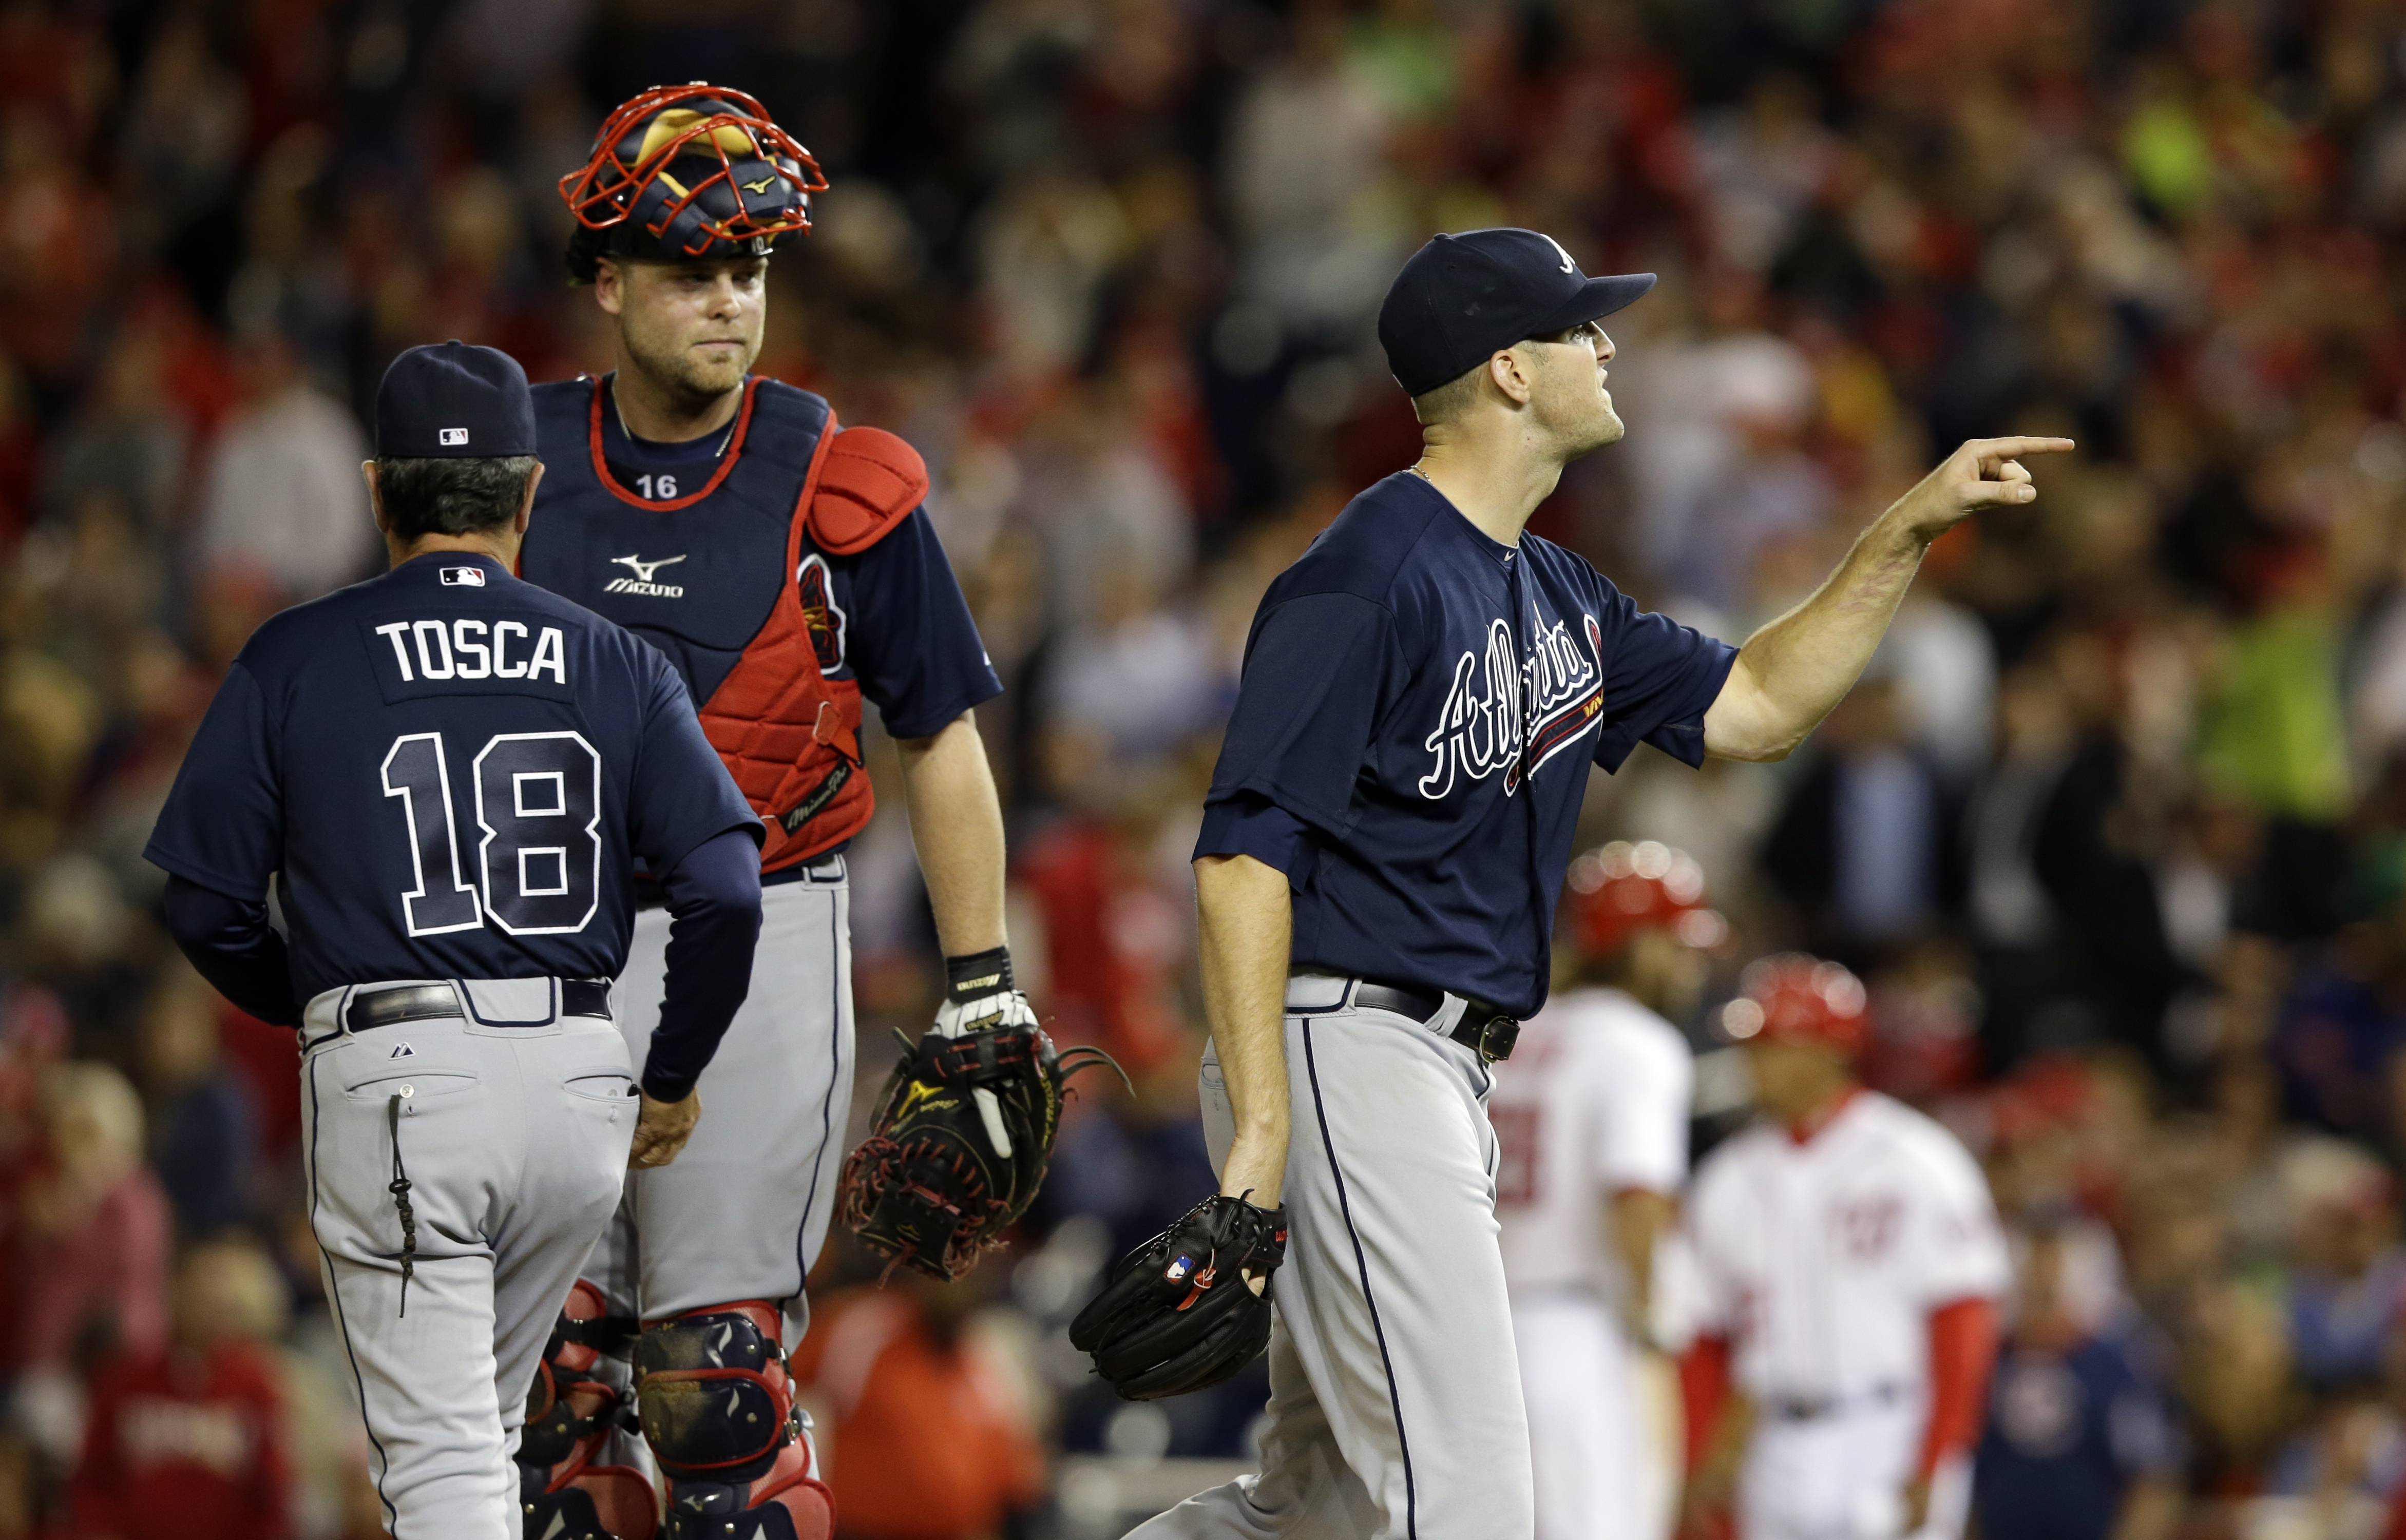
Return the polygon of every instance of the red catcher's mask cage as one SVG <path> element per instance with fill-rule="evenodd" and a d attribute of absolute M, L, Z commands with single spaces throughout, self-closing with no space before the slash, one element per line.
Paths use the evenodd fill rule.
<path fill-rule="evenodd" d="M 640 228 L 679 254 L 699 259 L 722 240 L 742 248 L 757 239 L 809 233 L 808 195 L 828 190 L 826 177 L 810 152 L 772 120 L 760 102 L 744 92 L 699 82 L 649 89 L 618 107 L 602 125 L 587 165 L 560 179 L 559 193 L 580 224 L 596 232 L 619 225 L 658 205 Z M 715 168 L 688 187 L 664 172 L 669 163 L 687 157 L 716 161 Z M 724 186 L 734 213 L 716 217 L 698 202 L 709 189 Z M 784 184 L 775 199 L 767 198 L 771 180 Z M 681 245 L 670 245 L 672 230 L 685 236 Z M 739 162 L 752 180 L 739 180 Z"/>

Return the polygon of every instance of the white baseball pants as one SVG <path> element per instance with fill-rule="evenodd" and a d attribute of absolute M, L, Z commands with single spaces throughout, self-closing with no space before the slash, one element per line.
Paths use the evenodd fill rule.
<path fill-rule="evenodd" d="M 1269 1351 L 1271 1391 L 1261 1472 L 1194 1497 L 1136 1530 L 1133 1540 L 1531 1540 L 1530 1447 L 1493 1205 L 1497 1146 L 1484 1109 L 1492 1080 L 1477 1054 L 1432 1027 L 1391 1012 L 1349 1008 L 1286 1018 L 1292 1129 L 1284 1192 L 1291 1236 L 1285 1263 L 1272 1282 L 1277 1313 Z M 1225 1159 L 1234 1125 L 1218 1060 L 1207 1051 L 1199 1078 L 1205 1127 L 1215 1166 Z M 1452 1000 L 1436 1024 L 1450 1027 L 1461 1010 Z"/>
<path fill-rule="evenodd" d="M 1609 1306 L 1592 1293 L 1548 1289 L 1514 1296 L 1511 1316 L 1528 1415 L 1535 1486 L 1536 1540 L 1667 1540 L 1675 1524 L 1678 1447 L 1675 1392 L 1666 1383 L 1669 1366 L 1633 1347 Z"/>
<path fill-rule="evenodd" d="M 1738 1528 L 1747 1540 L 1901 1540 L 1904 1533 L 1902 1497 L 1923 1435 L 1926 1415 L 1921 1395 L 1901 1395 L 1888 1401 L 1865 1401 L 1806 1419 L 1782 1419 L 1766 1408 L 1759 1415 L 1742 1470 L 1738 1497 Z M 1970 1461 L 1960 1455 L 1942 1463 L 1933 1478 L 1928 1522 L 1910 1540 L 1960 1540 L 1970 1499 Z"/>
<path fill-rule="evenodd" d="M 846 870 L 841 856 L 813 864 L 813 876 L 763 888 L 762 921 L 748 995 L 698 1082 L 703 1109 L 691 1138 L 672 1165 L 626 1173 L 625 1198 L 581 1275 L 602 1290 L 611 1312 L 654 1321 L 709 1306 L 758 1298 L 782 1306 L 786 1347 L 799 1345 L 808 1320 L 803 1280 L 825 1241 L 833 1209 L 852 1095 L 855 1053 Z M 669 914 L 658 909 L 638 912 L 627 966 L 613 992 L 614 1005 L 630 1058 L 641 1070 L 663 996 Z"/>
<path fill-rule="evenodd" d="M 304 1011 L 302 1082 L 304 1166 L 325 1285 L 361 1393 L 374 1477 L 388 1530 L 399 1540 L 519 1540 L 522 1525 L 515 1455 L 530 1382 L 565 1293 L 616 1203 L 638 1111 L 624 1040 L 606 1019 L 550 1015 L 551 980 L 454 984 L 471 1017 L 400 1023 L 349 1036 L 339 1025 L 354 988 L 316 996 Z M 415 1251 L 404 1291 L 403 1223 L 394 1194 L 396 1141 L 415 1224 Z"/>

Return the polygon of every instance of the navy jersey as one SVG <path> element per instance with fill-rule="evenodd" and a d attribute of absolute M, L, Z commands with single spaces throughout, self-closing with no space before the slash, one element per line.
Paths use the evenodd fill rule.
<path fill-rule="evenodd" d="M 1522 1016 L 1534 1014 L 1548 994 L 1551 925 L 1591 764 L 1615 770 L 1641 741 L 1694 766 L 1704 758 L 1702 717 L 1725 681 L 1735 649 L 1638 608 L 1583 559 L 1534 535 L 1510 547 L 1490 539 L 1418 474 L 1398 472 L 1363 492 L 1266 594 L 1249 637 L 1240 692 L 1209 794 L 1196 856 L 1246 853 L 1286 872 L 1293 889 L 1295 966 L 1456 993 Z"/>
<path fill-rule="evenodd" d="M 761 829 L 701 731 L 681 682 L 658 653 L 593 614 L 512 576 L 490 558 L 446 552 L 421 556 L 386 574 L 269 619 L 235 658 L 185 759 L 145 855 L 165 870 L 234 898 L 258 901 L 278 872 L 295 996 L 302 999 L 344 984 L 408 978 L 616 977 L 626 961 L 632 916 L 632 861 L 668 872 L 697 846 L 732 828 Z"/>
<path fill-rule="evenodd" d="M 709 484 L 733 430 L 680 444 L 658 444 L 628 436 L 605 393 L 600 418 L 600 454 L 617 499 L 600 517 L 548 521 L 541 488 L 522 565 L 525 576 L 591 608 L 654 643 L 673 662 L 697 703 L 709 700 L 766 621 L 782 587 L 792 505 L 751 505 L 726 489 L 684 507 L 650 507 L 691 497 Z M 925 511 L 917 510 L 870 548 L 848 557 L 822 552 L 807 544 L 798 579 L 812 608 L 825 603 L 833 660 L 821 671 L 832 681 L 854 680 L 896 738 L 924 738 L 1001 691 L 953 571 Z M 545 441 L 545 459 L 593 455 L 591 444 Z M 538 386 L 538 394 L 591 389 L 585 382 Z M 828 421 L 825 403 L 811 396 L 814 432 Z"/>
<path fill-rule="evenodd" d="M 1989 1416 L 1975 1457 L 1974 1504 L 1982 1534 L 1992 1540 L 2105 1540 L 2113 1533 L 2129 1484 L 2139 1477 L 2177 1480 L 2183 1457 L 2175 1421 L 2139 1342 L 2108 1335 L 2062 1352 L 2008 1347 L 1992 1377 Z"/>

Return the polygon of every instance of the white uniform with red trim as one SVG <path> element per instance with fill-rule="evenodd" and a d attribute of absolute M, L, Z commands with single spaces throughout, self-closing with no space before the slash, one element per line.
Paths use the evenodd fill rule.
<path fill-rule="evenodd" d="M 1512 1059 L 1497 1065 L 1489 1112 L 1499 1144 L 1497 1195 L 1500 1239 L 1532 1441 L 1537 1540 L 1662 1540 L 1673 1527 L 1677 1431 L 1666 1365 L 1625 1328 L 1630 1282 L 1605 1227 L 1611 1194 L 1635 1188 L 1675 1195 L 1687 1179 L 1692 1053 L 1677 1028 L 1621 991 L 1590 987 L 1556 996 L 1523 1029 Z"/>
<path fill-rule="evenodd" d="M 1766 1123 L 1733 1137 L 1701 1165 L 1686 1221 L 1703 1283 L 1703 1329 L 1731 1339 L 1733 1381 L 1758 1407 L 1738 1491 L 1739 1528 L 1748 1540 L 1889 1540 L 1903 1531 L 1902 1491 L 1912 1476 L 1928 1418 L 1929 1313 L 1957 1300 L 2002 1297 L 2010 1280 L 2009 1259 L 1984 1176 L 1960 1142 L 1933 1120 L 1879 1093 L 1860 1091 L 1808 1139 Z M 1936 1472 L 1924 1540 L 1949 1540 L 1961 1533 L 1969 1494 L 1968 1458 L 1957 1454 Z"/>

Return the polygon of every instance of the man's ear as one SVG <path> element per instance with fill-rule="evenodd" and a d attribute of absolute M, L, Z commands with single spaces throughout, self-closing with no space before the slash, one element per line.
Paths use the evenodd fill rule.
<path fill-rule="evenodd" d="M 369 493 L 374 522 L 380 532 L 389 532 L 389 524 L 384 509 L 376 463 L 371 459 L 362 462 L 361 468 Z"/>
<path fill-rule="evenodd" d="M 1489 375 L 1499 390 L 1515 405 L 1526 405 L 1534 397 L 1534 381 L 1525 359 L 1518 347 L 1498 350 L 1489 360 Z"/>
<path fill-rule="evenodd" d="M 605 313 L 616 317 L 623 312 L 625 300 L 625 267 L 607 256 L 598 258 L 593 284 L 597 304 Z"/>
<path fill-rule="evenodd" d="M 528 480 L 523 500 L 515 520 L 515 532 L 521 537 L 527 532 L 531 519 L 531 515 L 536 492 L 545 471 L 544 465 L 538 459 Z"/>

